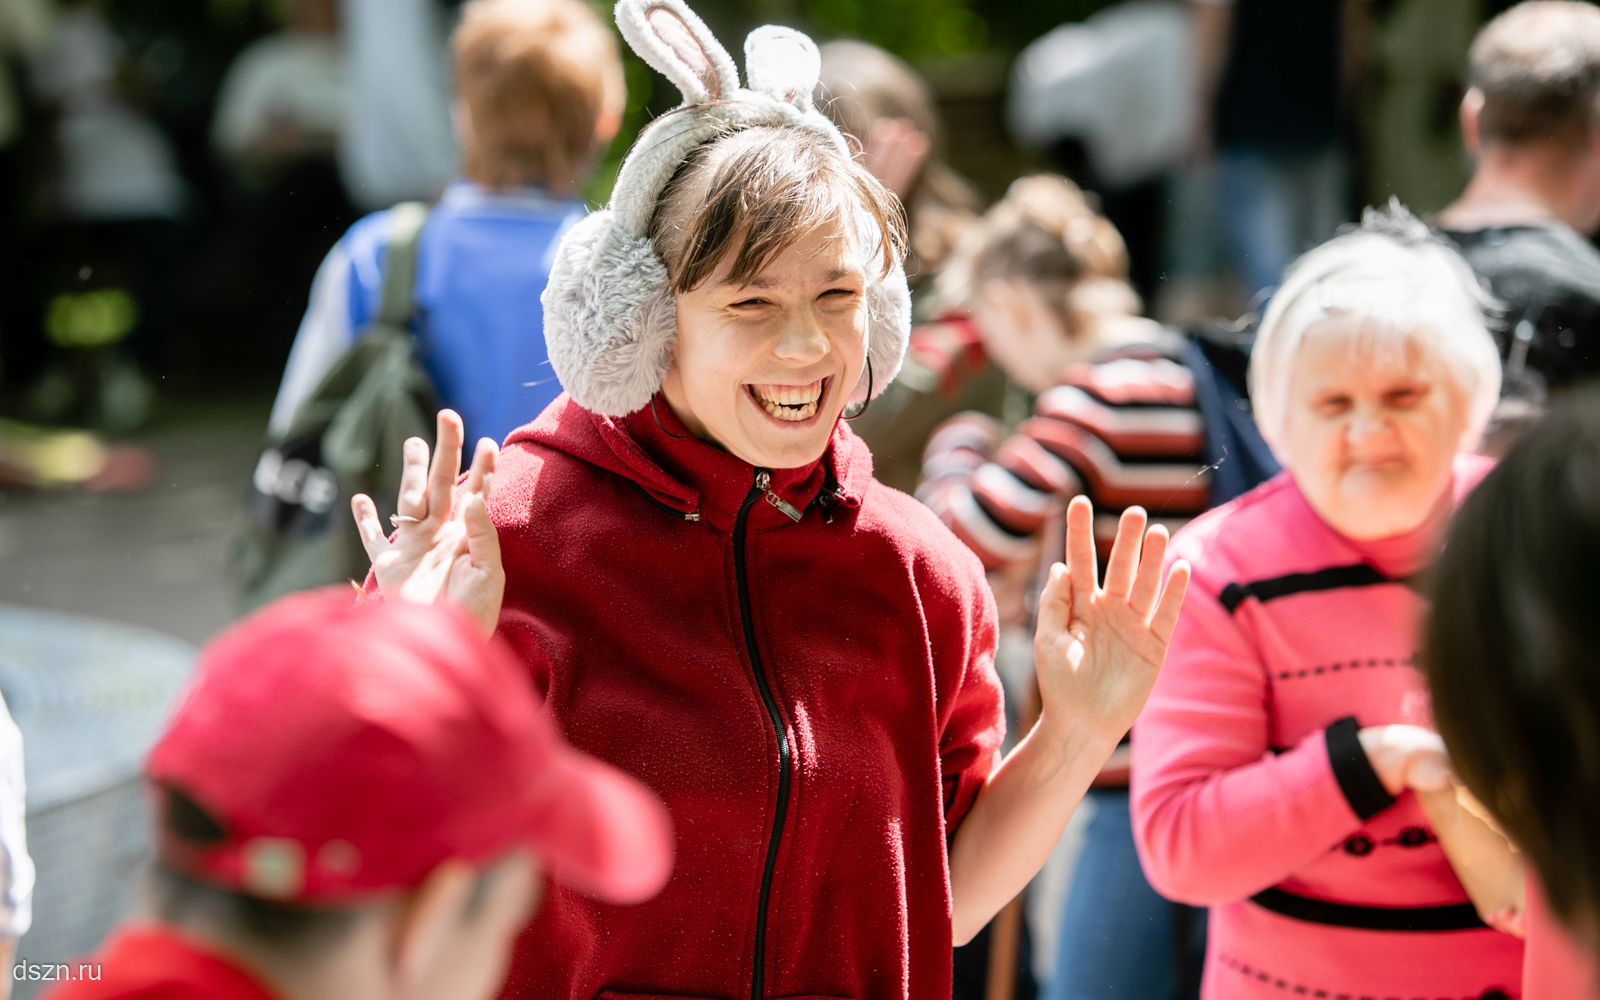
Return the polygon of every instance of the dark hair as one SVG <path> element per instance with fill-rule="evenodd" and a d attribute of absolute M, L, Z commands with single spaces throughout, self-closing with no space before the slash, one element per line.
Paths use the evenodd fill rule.
<path fill-rule="evenodd" d="M 1423 655 L 1437 723 L 1463 782 L 1494 815 L 1537 871 L 1555 916 L 1600 939 L 1600 791 L 1600 549 L 1600 390 L 1582 390 L 1557 405 L 1484 480 L 1459 510 L 1437 569 Z"/>
<path fill-rule="evenodd" d="M 212 886 L 159 861 L 153 867 L 150 888 L 154 915 L 162 922 L 172 924 L 198 924 L 219 930 L 228 937 L 242 938 L 285 958 L 305 959 L 341 942 L 353 929 L 360 911 L 346 908 L 317 908 L 268 900 Z M 170 785 L 159 788 L 164 834 L 183 844 L 202 848 L 226 839 L 226 827 L 186 794 Z"/>
<path fill-rule="evenodd" d="M 353 930 L 363 909 L 318 907 L 272 901 L 214 886 L 158 861 L 152 867 L 150 885 L 154 914 L 159 921 L 171 924 L 198 924 L 221 931 L 225 936 L 244 939 L 286 960 L 306 960 L 342 942 Z M 224 825 L 180 789 L 165 784 L 159 790 L 163 811 L 164 833 L 189 847 L 205 847 L 225 840 L 228 834 Z M 492 862 L 478 872 L 463 906 L 461 916 L 470 921 L 482 910 L 499 866 Z"/>
<path fill-rule="evenodd" d="M 1590 3 L 1567 0 L 1534 0 L 1515 6 L 1496 17 L 1479 33 L 1470 50 L 1470 82 L 1485 96 L 1479 124 L 1482 141 L 1516 144 L 1544 141 L 1570 147 L 1581 145 L 1591 134 L 1600 101 L 1600 10 Z"/>
<path fill-rule="evenodd" d="M 661 192 L 649 226 L 649 239 L 666 267 L 674 293 L 696 289 L 714 273 L 726 254 L 733 253 L 729 280 L 737 284 L 749 281 L 772 259 L 811 230 L 843 216 L 848 227 L 858 212 L 866 212 L 884 237 L 878 249 L 883 277 L 906 249 L 904 214 L 897 199 L 861 166 L 841 155 L 823 136 L 796 128 L 760 126 L 732 130 L 692 150 Z"/>

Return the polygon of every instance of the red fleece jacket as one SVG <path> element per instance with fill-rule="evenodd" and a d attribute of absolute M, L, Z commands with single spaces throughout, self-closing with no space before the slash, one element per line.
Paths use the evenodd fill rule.
<path fill-rule="evenodd" d="M 755 485 L 765 472 L 690 436 L 665 405 L 620 420 L 594 415 L 562 396 L 534 422 L 509 436 L 489 509 L 498 528 L 508 580 L 500 630 L 517 647 L 572 743 L 638 777 L 661 795 L 674 817 L 677 857 L 673 880 L 655 900 L 633 907 L 604 906 L 555 885 L 518 945 L 504 997 L 745 997 L 934 998 L 951 994 L 951 936 L 947 841 L 992 768 L 1004 730 L 1001 689 L 994 671 L 996 608 L 977 559 L 922 505 L 872 479 L 869 449 L 841 422 L 819 463 L 771 473 L 769 493 Z"/>

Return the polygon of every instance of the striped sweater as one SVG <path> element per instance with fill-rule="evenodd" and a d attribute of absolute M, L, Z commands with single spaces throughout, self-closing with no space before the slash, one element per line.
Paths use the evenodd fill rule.
<path fill-rule="evenodd" d="M 992 571 L 1037 561 L 1045 529 L 1055 529 L 1054 543 L 1059 545 L 1059 517 L 1070 497 L 1086 493 L 1095 504 L 1097 541 L 1107 551 L 1121 509 L 1138 504 L 1174 530 L 1209 505 L 1210 473 L 1203 467 L 1204 427 L 1195 400 L 1195 381 L 1187 368 L 1154 349 L 1135 349 L 1067 368 L 1059 384 L 1039 395 L 1031 415 L 1008 437 L 996 419 L 977 413 L 961 413 L 942 424 L 931 436 L 924 453 L 923 478 L 917 494 Z"/>

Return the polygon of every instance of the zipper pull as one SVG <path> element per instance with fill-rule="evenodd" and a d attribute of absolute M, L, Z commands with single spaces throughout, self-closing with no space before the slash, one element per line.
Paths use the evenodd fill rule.
<path fill-rule="evenodd" d="M 756 473 L 755 486 L 763 492 L 766 502 L 780 511 L 796 523 L 800 522 L 803 516 L 802 512 L 784 500 L 770 489 L 771 475 L 770 471 L 765 469 L 757 469 Z"/>

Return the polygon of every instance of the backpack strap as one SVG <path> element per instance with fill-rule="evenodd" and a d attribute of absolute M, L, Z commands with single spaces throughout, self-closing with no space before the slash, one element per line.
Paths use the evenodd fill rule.
<path fill-rule="evenodd" d="M 391 208 L 392 231 L 388 241 L 378 317 L 378 322 L 403 328 L 409 327 L 415 310 L 414 293 L 419 237 L 430 208 L 422 202 L 403 202 Z"/>

